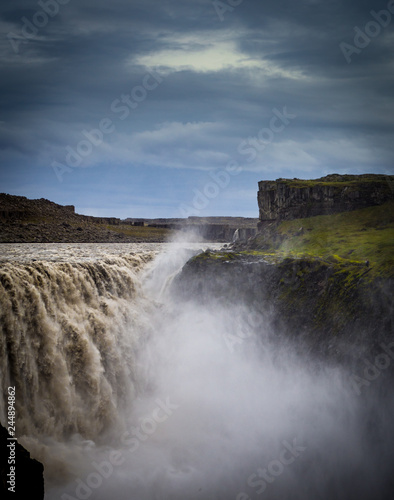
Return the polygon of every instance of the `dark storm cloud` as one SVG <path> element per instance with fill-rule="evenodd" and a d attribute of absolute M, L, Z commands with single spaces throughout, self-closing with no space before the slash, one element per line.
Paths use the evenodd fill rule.
<path fill-rule="evenodd" d="M 84 130 L 96 129 L 103 118 L 111 119 L 115 128 L 100 147 L 95 148 L 83 166 L 97 167 L 96 172 L 113 164 L 123 165 L 116 178 L 121 185 L 126 171 L 131 172 L 143 191 L 149 168 L 167 168 L 168 179 L 179 177 L 179 170 L 221 168 L 232 159 L 238 159 L 246 170 L 256 173 L 256 179 L 292 174 L 301 177 L 319 176 L 330 171 L 392 171 L 393 97 L 393 20 L 361 49 L 356 48 L 348 64 L 340 44 L 354 45 L 355 26 L 365 31 L 366 24 L 374 19 L 369 11 L 387 9 L 387 1 L 335 1 L 245 0 L 219 14 L 211 0 L 175 1 L 69 1 L 30 38 L 23 37 L 22 29 L 26 19 L 31 22 L 41 7 L 37 3 L 18 1 L 1 7 L 2 40 L 0 46 L 2 57 L 0 88 L 2 169 L 14 169 L 15 177 L 2 175 L 5 191 L 18 191 L 26 164 L 36 173 L 37 196 L 45 196 L 45 189 L 66 191 L 76 175 L 85 183 L 89 177 L 75 170 L 60 185 L 50 166 L 54 160 L 64 162 L 66 146 L 76 148 Z M 285 107 L 297 118 L 251 163 L 237 149 L 243 141 L 252 138 L 268 124 L 273 111 Z M 125 119 L 111 109 L 112 103 L 141 84 L 150 66 L 162 74 L 163 82 Z M 179 201 L 189 195 L 178 190 Z M 90 206 L 94 205 L 94 193 L 90 193 Z"/>

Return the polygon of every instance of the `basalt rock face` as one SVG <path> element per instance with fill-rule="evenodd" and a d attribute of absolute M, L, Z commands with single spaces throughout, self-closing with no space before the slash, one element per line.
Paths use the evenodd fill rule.
<path fill-rule="evenodd" d="M 134 225 L 146 225 L 150 227 L 163 228 L 197 234 L 201 237 L 209 241 L 216 242 L 246 241 L 250 238 L 255 236 L 257 232 L 258 218 L 230 217 L 203 217 L 191 216 L 186 219 L 175 218 L 169 219 L 127 219 L 123 222 Z"/>
<path fill-rule="evenodd" d="M 320 215 L 328 215 L 382 204 L 394 198 L 394 176 L 368 174 L 364 175 L 343 175 L 333 174 L 316 180 L 284 179 L 278 179 L 274 181 L 259 181 L 258 201 L 260 225 L 264 225 L 266 221 L 277 221 L 303 218 Z"/>
<path fill-rule="evenodd" d="M 267 261 L 263 256 L 230 253 L 222 255 L 206 252 L 190 260 L 173 282 L 173 293 L 180 293 L 183 299 L 196 299 L 208 304 L 224 305 L 231 308 L 243 304 L 254 313 L 261 314 L 266 325 L 270 325 L 271 330 L 276 333 L 290 333 L 291 338 L 299 338 L 305 340 L 312 349 L 326 354 L 340 342 L 351 342 L 353 346 L 364 343 L 372 348 L 378 346 L 380 342 L 393 342 L 392 333 L 394 325 L 394 279 L 370 279 L 369 268 L 363 263 L 349 264 L 323 261 L 322 259 L 287 259 L 274 263 Z"/>
<path fill-rule="evenodd" d="M 208 241 L 219 242 L 244 241 L 256 235 L 257 229 L 257 223 L 255 227 L 239 227 L 226 224 L 186 224 L 180 228 L 182 231 L 192 232 L 194 231 Z"/>
<path fill-rule="evenodd" d="M 16 441 L 9 440 L 10 437 L 6 429 L 0 423 L 0 497 L 5 500 L 22 500 L 26 499 L 35 500 L 44 500 L 44 490 L 43 465 L 30 457 L 30 453 Z M 13 448 L 15 443 L 15 458 L 12 450 L 12 456 L 15 460 L 15 485 L 13 491 L 8 489 L 12 487 L 10 482 L 8 484 L 11 464 L 8 463 L 11 452 L 10 444 Z"/>

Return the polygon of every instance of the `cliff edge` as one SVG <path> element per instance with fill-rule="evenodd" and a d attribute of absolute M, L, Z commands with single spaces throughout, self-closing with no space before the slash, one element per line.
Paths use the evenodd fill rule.
<path fill-rule="evenodd" d="M 379 205 L 394 199 L 394 176 L 372 174 L 358 175 L 346 175 L 332 174 L 315 180 L 285 179 L 280 178 L 275 181 L 261 181 L 258 185 L 258 200 L 260 227 L 267 222 L 289 220 L 321 215 L 329 215 Z"/>
<path fill-rule="evenodd" d="M 368 175 L 364 176 L 339 176 L 335 174 L 320 179 L 309 181 L 291 180 L 264 181 L 259 183 L 260 234 L 245 244 L 232 244 L 217 252 L 205 252 L 189 261 L 174 282 L 174 292 L 179 291 L 183 297 L 197 297 L 210 303 L 216 300 L 245 305 L 254 312 L 262 315 L 265 323 L 270 323 L 273 331 L 291 332 L 291 336 L 301 336 L 316 350 L 326 352 L 345 339 L 351 343 L 379 349 L 380 342 L 393 342 L 394 310 L 394 259 L 393 255 L 394 225 L 393 176 Z"/>

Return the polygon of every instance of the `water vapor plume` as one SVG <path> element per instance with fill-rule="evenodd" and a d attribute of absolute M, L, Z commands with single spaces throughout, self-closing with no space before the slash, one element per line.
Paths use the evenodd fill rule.
<path fill-rule="evenodd" d="M 46 500 L 88 499 L 107 500 L 115 497 L 122 500 L 183 499 L 222 500 L 279 499 L 388 499 L 392 490 L 391 470 L 394 436 L 391 420 L 394 409 L 392 390 L 381 391 L 379 380 L 360 396 L 349 380 L 349 370 L 343 366 L 318 362 L 300 351 L 292 341 L 281 341 L 280 332 L 272 332 L 263 315 L 254 311 L 251 304 L 227 304 L 210 296 L 202 303 L 179 294 L 173 277 L 180 274 L 183 265 L 197 249 L 190 244 L 175 243 L 132 275 L 126 287 L 121 291 L 112 282 L 117 264 L 108 263 L 95 284 L 94 297 L 112 307 L 119 302 L 123 306 L 111 315 L 101 334 L 106 342 L 98 342 L 92 329 L 81 335 L 88 335 L 97 355 L 95 370 L 90 373 L 92 387 L 99 387 L 106 380 L 115 418 L 107 422 L 106 433 L 91 425 L 92 414 L 86 414 L 85 424 L 61 439 L 56 434 L 56 425 L 30 432 L 37 443 L 51 448 L 68 473 L 57 481 L 52 477 Z M 92 301 L 75 297 L 75 309 L 88 308 L 92 314 Z M 80 411 L 82 401 L 67 399 L 74 415 Z M 65 393 L 75 391 L 75 380 L 70 378 L 66 384 L 63 379 Z M 52 353 L 64 342 L 59 329 Z M 61 410 L 52 409 L 54 423 L 61 419 Z M 105 400 L 101 409 L 107 412 L 108 406 Z M 40 380 L 44 373 L 33 375 Z M 31 287 L 41 288 L 38 282 Z"/>

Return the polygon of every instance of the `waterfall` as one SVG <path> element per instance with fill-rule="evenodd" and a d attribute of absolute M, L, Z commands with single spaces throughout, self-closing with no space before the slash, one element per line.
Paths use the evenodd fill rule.
<path fill-rule="evenodd" d="M 349 380 L 347 367 L 312 360 L 307 352 L 299 352 L 292 339 L 271 331 L 264 317 L 245 302 L 230 306 L 212 296 L 203 303 L 182 297 L 173 278 L 195 251 L 179 249 L 176 245 L 159 254 L 112 255 L 90 262 L 0 262 L 0 295 L 1 421 L 6 421 L 6 388 L 16 386 L 17 437 L 45 467 L 46 500 L 110 499 L 129 500 L 253 500 L 257 498 L 306 500 L 310 498 L 354 500 L 389 499 L 392 492 L 391 467 L 393 459 L 392 392 L 383 376 L 363 387 L 361 396 Z"/>
<path fill-rule="evenodd" d="M 58 262 L 4 263 L 0 265 L 0 357 L 2 392 L 0 411 L 1 421 L 5 422 L 7 386 L 16 386 L 18 435 L 35 436 L 47 435 L 60 440 L 77 433 L 94 440 L 112 423 L 117 419 L 121 408 L 128 405 L 135 395 L 135 381 L 132 374 L 135 363 L 135 352 L 139 337 L 145 329 L 135 308 L 141 307 L 139 273 L 151 256 L 142 254 L 107 259 L 99 262 L 65 263 Z"/>

